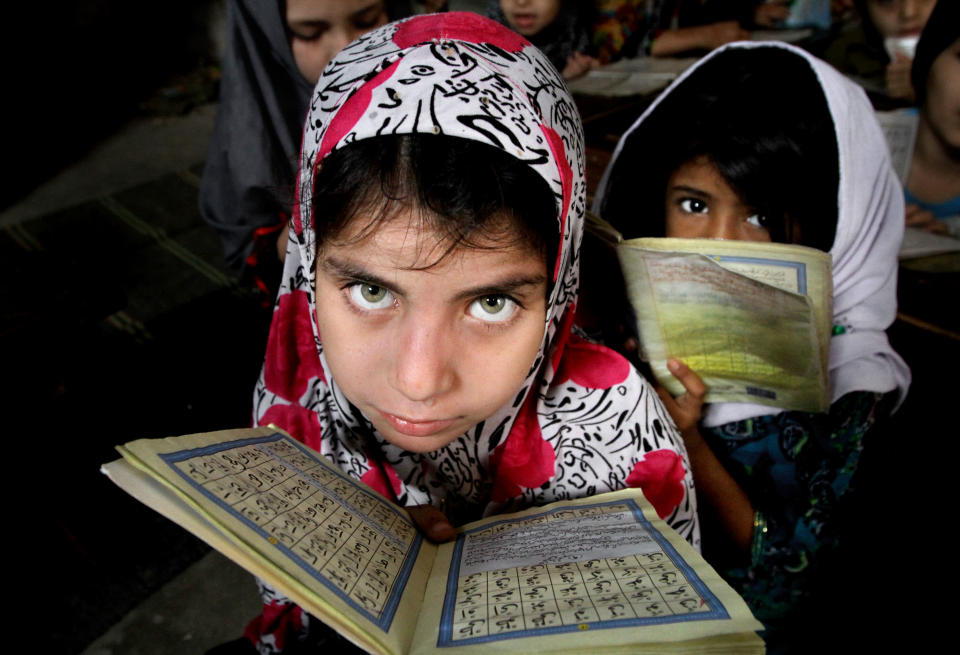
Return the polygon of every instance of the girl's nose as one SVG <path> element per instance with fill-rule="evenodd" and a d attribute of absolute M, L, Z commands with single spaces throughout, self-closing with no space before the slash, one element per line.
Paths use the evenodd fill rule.
<path fill-rule="evenodd" d="M 454 338 L 449 328 L 437 323 L 431 323 L 426 320 L 413 320 L 403 327 L 396 344 L 384 344 L 389 348 L 395 348 L 394 369 L 391 382 L 394 388 L 410 401 L 428 403 L 449 392 L 455 387 L 457 378 L 456 371 L 457 350 Z"/>
<path fill-rule="evenodd" d="M 707 234 L 702 235 L 706 238 L 731 240 L 735 240 L 739 238 L 738 229 L 740 221 L 737 216 L 724 214 L 711 216 L 707 226 Z"/>
<path fill-rule="evenodd" d="M 912 18 L 917 14 L 917 0 L 900 0 L 899 6 L 900 8 L 900 17 L 905 20 Z"/>
<path fill-rule="evenodd" d="M 331 29 L 328 33 L 329 37 L 328 46 L 331 54 L 329 58 L 331 59 L 360 35 L 363 31 L 354 29 L 348 27 Z"/>

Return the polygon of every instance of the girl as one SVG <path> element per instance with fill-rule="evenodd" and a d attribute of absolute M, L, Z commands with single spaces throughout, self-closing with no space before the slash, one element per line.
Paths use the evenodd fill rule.
<path fill-rule="evenodd" d="M 911 104 L 915 101 L 915 91 L 911 81 L 912 49 L 938 0 L 854 0 L 861 21 L 853 26 L 827 47 L 824 57 L 843 72 L 860 80 L 872 90 L 882 91 L 887 98 Z"/>
<path fill-rule="evenodd" d="M 507 26 L 527 38 L 545 54 L 565 79 L 572 79 L 580 76 L 598 65 L 598 60 L 586 53 L 590 46 L 591 13 L 585 3 L 568 0 L 490 0 L 487 7 L 487 16 Z"/>
<path fill-rule="evenodd" d="M 912 71 L 913 85 L 916 90 L 919 109 L 918 131 L 909 175 L 906 182 L 907 224 L 960 238 L 960 6 L 955 2 L 942 2 L 935 8 L 919 42 Z"/>
<path fill-rule="evenodd" d="M 584 214 L 584 150 L 578 113 L 559 76 L 543 55 L 518 34 L 473 13 L 450 13 L 415 18 L 372 31 L 341 52 L 325 70 L 313 94 L 304 133 L 300 177 L 282 283 L 254 405 L 255 424 L 276 423 L 400 505 L 441 505 L 454 523 L 510 509 L 639 485 L 663 517 L 693 544 L 699 543 L 695 499 L 681 441 L 658 397 L 622 357 L 571 332 L 579 277 L 578 254 Z M 263 632 L 279 648 L 311 625 L 302 611 L 268 594 L 264 617 L 250 626 L 255 642 Z M 433 513 L 423 524 L 428 537 L 449 538 L 449 526 Z"/>
<path fill-rule="evenodd" d="M 712 53 L 671 85 L 622 138 L 598 190 L 595 209 L 625 235 L 714 238 L 797 243 L 828 251 L 832 256 L 834 331 L 830 346 L 831 407 L 829 413 L 815 414 L 736 403 L 711 404 L 700 414 L 705 387 L 697 375 L 678 361 L 669 362 L 670 371 L 684 384 L 687 394 L 665 400 L 686 441 L 698 488 L 722 534 L 707 542 L 707 556 L 742 593 L 767 629 L 768 646 L 776 645 L 775 628 L 808 592 L 817 561 L 835 545 L 837 503 L 848 490 L 866 434 L 901 402 L 909 382 L 909 370 L 890 347 L 884 331 L 894 319 L 898 248 L 902 237 L 902 199 L 881 132 L 863 91 L 821 62 L 788 45 L 738 43 Z"/>
<path fill-rule="evenodd" d="M 283 196 L 292 186 L 302 126 L 310 93 L 322 70 L 337 51 L 364 32 L 403 15 L 403 3 L 396 0 L 287 0 L 232 0 L 227 3 L 227 40 L 218 111 L 209 147 L 200 192 L 200 210 L 203 217 L 220 235 L 227 264 L 236 272 L 248 271 L 262 289 L 275 292 L 287 235 L 282 229 L 290 206 Z"/>

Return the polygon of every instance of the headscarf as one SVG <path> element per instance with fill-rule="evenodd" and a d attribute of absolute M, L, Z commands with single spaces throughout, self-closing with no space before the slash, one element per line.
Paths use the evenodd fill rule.
<path fill-rule="evenodd" d="M 848 80 L 830 66 L 795 47 L 783 43 L 739 42 L 715 50 L 688 69 L 663 92 L 622 137 L 602 178 L 594 202 L 594 210 L 601 214 L 610 178 L 627 138 L 655 113 L 662 100 L 675 91 L 703 64 L 732 50 L 759 48 L 779 48 L 803 58 L 810 66 L 822 89 L 835 129 L 839 159 L 836 235 L 831 249 L 833 288 L 833 322 L 837 333 L 830 340 L 829 369 L 832 402 L 852 391 L 897 392 L 900 402 L 905 397 L 910 381 L 909 368 L 889 344 L 885 331 L 896 316 L 897 257 L 904 230 L 904 208 L 901 188 L 890 163 L 888 149 L 872 108 L 862 89 Z M 781 409 L 746 403 L 715 403 L 706 408 L 704 424 L 710 427 L 751 417 L 779 413 Z"/>
<path fill-rule="evenodd" d="M 234 0 L 227 3 L 226 40 L 218 110 L 208 150 L 199 198 L 202 217 L 220 234 L 227 264 L 238 272 L 253 248 L 254 229 L 280 224 L 283 192 L 292 189 L 303 120 L 312 88 L 296 66 L 290 47 L 281 2 L 274 0 Z"/>
<path fill-rule="evenodd" d="M 255 394 L 254 421 L 260 425 L 276 423 L 335 462 L 340 468 L 404 506 L 431 503 L 478 515 L 639 485 L 662 516 L 694 544 L 699 540 L 692 483 L 682 443 L 655 392 L 620 355 L 571 334 L 579 277 L 579 251 L 585 208 L 584 147 L 578 112 L 557 71 L 522 36 L 472 12 L 414 17 L 370 32 L 343 50 L 326 69 L 312 96 L 303 139 L 298 195 L 281 290 L 277 301 L 264 366 Z M 385 132 L 392 134 L 448 135 L 492 145 L 528 164 L 549 186 L 556 199 L 560 248 L 547 270 L 554 277 L 547 302 L 544 337 L 533 366 L 515 400 L 442 449 L 422 455 L 404 451 L 385 441 L 342 393 L 328 368 L 317 332 L 314 293 L 316 245 L 310 197 L 315 174 L 330 151 Z"/>
<path fill-rule="evenodd" d="M 300 72 L 292 55 L 284 12 L 285 3 L 280 0 L 230 0 L 226 8 L 226 44 L 222 66 L 219 105 L 208 149 L 199 197 L 201 216 L 219 233 L 228 266 L 239 273 L 253 249 L 255 230 L 281 225 L 281 210 L 289 217 L 289 200 L 294 182 L 301 135 L 312 87 Z M 393 0 L 386 2 L 388 13 L 395 18 L 409 11 L 409 3 Z"/>

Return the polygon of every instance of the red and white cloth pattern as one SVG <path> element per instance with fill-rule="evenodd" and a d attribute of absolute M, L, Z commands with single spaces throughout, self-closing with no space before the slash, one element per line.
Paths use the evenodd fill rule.
<path fill-rule="evenodd" d="M 585 210 L 584 147 L 579 114 L 559 74 L 539 51 L 516 33 L 473 13 L 450 13 L 411 18 L 370 32 L 346 48 L 327 66 L 314 91 L 304 131 L 298 192 L 283 278 L 271 328 L 264 366 L 254 396 L 254 424 L 276 424 L 329 458 L 344 471 L 404 506 L 429 503 L 471 507 L 478 516 L 633 486 L 641 488 L 663 518 L 692 544 L 699 546 L 699 531 L 692 477 L 681 438 L 654 390 L 619 354 L 581 338 L 572 328 L 579 281 L 579 251 Z M 527 163 L 546 181 L 557 199 L 557 229 L 560 234 L 541 350 L 515 400 L 441 450 L 425 454 L 408 453 L 386 442 L 341 392 L 327 367 L 316 325 L 314 287 L 316 245 L 310 197 L 314 176 L 326 155 L 353 142 L 383 134 L 442 134 L 491 144 Z M 260 633 L 263 652 L 283 650 L 285 625 L 298 631 L 307 619 L 295 608 L 287 612 L 282 601 L 268 599 L 268 611 L 250 631 Z"/>

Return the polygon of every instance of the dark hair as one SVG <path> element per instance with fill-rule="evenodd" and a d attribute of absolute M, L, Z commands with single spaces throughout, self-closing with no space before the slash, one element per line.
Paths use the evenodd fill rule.
<path fill-rule="evenodd" d="M 518 243 L 542 252 L 548 261 L 556 256 L 559 240 L 558 203 L 548 184 L 528 165 L 498 148 L 464 138 L 419 134 L 415 135 L 392 135 L 356 141 L 333 152 L 323 162 L 315 180 L 312 202 L 318 248 L 337 238 L 355 218 L 367 222 L 357 232 L 356 239 L 365 238 L 399 209 L 416 210 L 425 227 L 443 236 L 446 247 L 429 265 L 434 265 L 458 246 L 478 248 L 504 247 Z"/>
<path fill-rule="evenodd" d="M 955 0 L 943 0 L 936 3 L 921 34 L 916 50 L 911 69 L 911 82 L 915 91 L 917 106 L 924 106 L 926 100 L 927 84 L 930 70 L 934 62 L 942 52 L 954 43 L 960 36 L 960 4 Z"/>
<path fill-rule="evenodd" d="M 707 157 L 744 203 L 768 217 L 772 241 L 795 242 L 829 251 L 835 236 L 838 206 L 839 160 L 835 130 L 823 92 L 812 68 L 802 57 L 783 49 L 762 47 L 727 50 L 715 56 L 697 69 L 627 138 L 608 180 L 608 190 L 599 213 L 627 237 L 665 235 L 665 198 L 668 178 L 681 165 L 699 157 Z"/>

